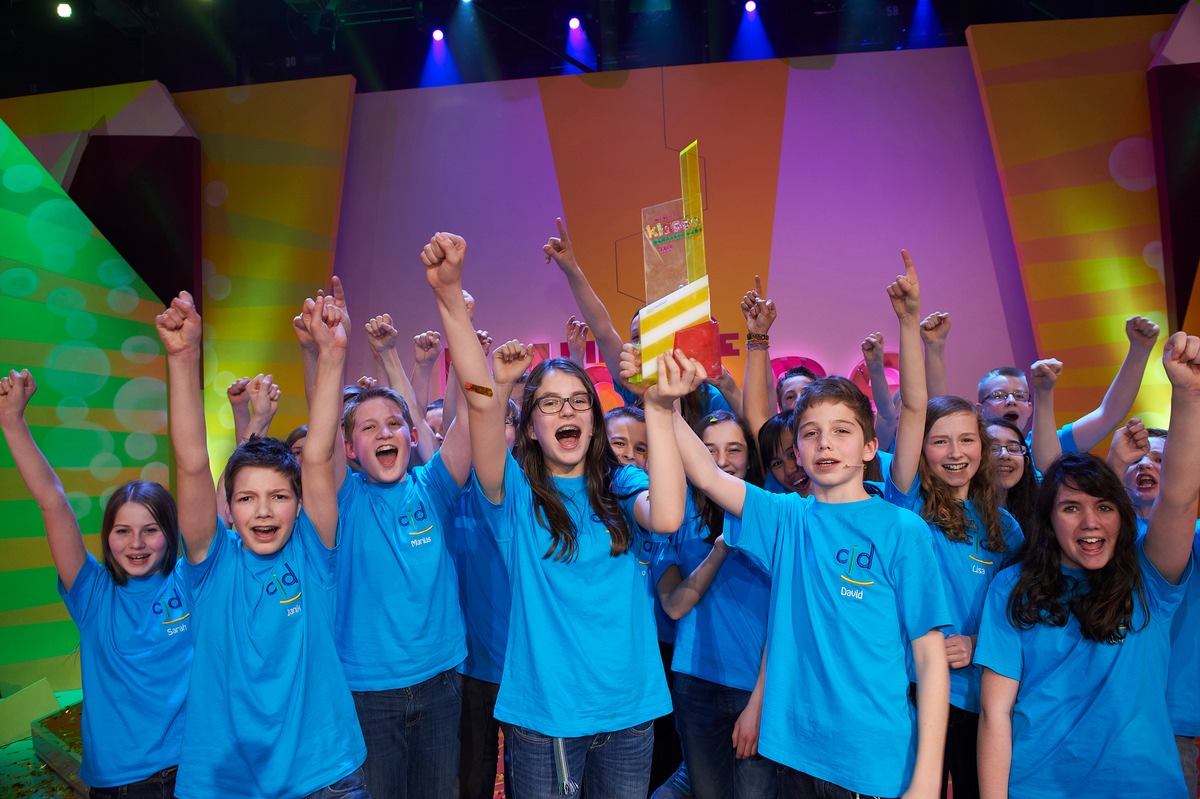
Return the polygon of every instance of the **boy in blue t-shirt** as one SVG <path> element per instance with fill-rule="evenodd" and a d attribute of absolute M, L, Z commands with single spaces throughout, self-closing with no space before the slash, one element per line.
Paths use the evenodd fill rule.
<path fill-rule="evenodd" d="M 765 687 L 759 746 L 762 755 L 790 767 L 781 782 L 781 795 L 823 795 L 832 789 L 881 796 L 936 796 L 940 785 L 941 753 L 946 729 L 949 677 L 941 630 L 951 621 L 940 583 L 929 579 L 937 568 L 925 523 L 916 515 L 868 494 L 862 480 L 864 463 L 877 454 L 870 402 L 852 382 L 835 377 L 820 379 L 801 392 L 794 419 L 797 459 L 813 483 L 813 497 L 769 494 L 719 470 L 704 446 L 677 415 L 674 422 L 687 479 L 731 514 L 725 539 L 771 575 Z M 912 262 L 904 252 L 906 271 L 888 290 L 901 322 L 901 336 L 918 337 L 919 289 Z M 915 668 L 917 695 L 915 708 L 908 700 L 910 661 Z"/>
<path fill-rule="evenodd" d="M 183 291 L 155 321 L 168 356 L 171 437 L 177 462 L 179 525 L 186 551 L 184 564 L 193 612 L 195 652 L 176 794 L 183 799 L 230 795 L 258 799 L 310 799 L 329 796 L 367 798 L 360 767 L 367 753 L 335 646 L 333 632 L 338 516 L 332 457 L 341 402 L 341 377 L 347 340 L 341 310 L 321 296 L 301 316 L 319 349 L 302 477 L 294 456 L 281 441 L 253 438 L 235 450 L 226 468 L 225 489 L 237 532 L 228 531 L 218 516 L 207 447 L 199 366 L 202 347 L 201 321 L 189 294 Z"/>

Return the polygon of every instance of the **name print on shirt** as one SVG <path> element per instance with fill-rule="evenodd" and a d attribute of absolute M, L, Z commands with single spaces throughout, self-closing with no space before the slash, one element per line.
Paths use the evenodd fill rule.
<path fill-rule="evenodd" d="M 840 586 L 840 595 L 852 599 L 860 600 L 864 598 L 864 588 L 874 584 L 874 580 L 870 578 L 869 572 L 876 556 L 876 550 L 873 543 L 867 552 L 859 552 L 859 544 L 852 547 L 838 550 L 835 557 L 838 563 L 846 566 L 845 572 L 839 575 L 840 579 L 856 587 Z"/>

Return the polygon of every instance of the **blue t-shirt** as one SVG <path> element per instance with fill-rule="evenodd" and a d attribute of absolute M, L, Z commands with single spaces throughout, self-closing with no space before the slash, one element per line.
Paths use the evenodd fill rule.
<path fill-rule="evenodd" d="M 927 526 L 918 516 L 875 497 L 851 503 L 822 503 L 795 495 L 774 495 L 747 484 L 742 520 L 729 518 L 725 538 L 771 576 L 767 648 L 768 654 L 759 748 L 762 756 L 856 792 L 884 796 L 900 796 L 910 783 L 916 755 L 917 731 L 916 709 L 907 697 L 910 683 L 906 665 L 912 641 L 951 622 L 940 580 L 930 579 L 938 572 Z"/>
<path fill-rule="evenodd" d="M 703 398 L 701 405 L 702 413 L 706 414 L 722 410 L 732 412 L 732 409 L 728 402 L 716 387 L 707 382 L 701 384 L 698 390 L 702 392 Z M 622 399 L 626 405 L 640 405 L 640 397 L 626 387 L 622 380 L 614 379 L 613 387 L 616 392 Z"/>
<path fill-rule="evenodd" d="M 1179 586 L 1172 586 L 1158 573 L 1138 543 L 1137 552 L 1150 618 L 1135 600 L 1132 629 L 1118 645 L 1085 640 L 1073 614 L 1063 628 L 1041 623 L 1023 631 L 1008 621 L 1008 600 L 1022 569 L 1017 565 L 999 574 L 988 591 L 976 655 L 978 664 L 1020 683 L 1012 716 L 1012 753 L 1008 795 L 1014 799 L 1074 799 L 1158 799 L 1187 796 L 1168 716 L 1166 694 L 1171 618 L 1184 595 L 1191 570 L 1190 564 Z M 1083 580 L 1083 571 L 1063 569 L 1064 574 Z"/>
<path fill-rule="evenodd" d="M 466 655 L 465 631 L 452 548 L 453 514 L 462 492 L 444 465 L 439 450 L 426 465 L 416 468 L 406 480 L 386 484 L 369 482 L 363 474 L 348 474 L 339 492 L 339 553 L 337 571 L 336 641 L 348 683 L 352 691 L 379 691 L 413 686 L 461 663 Z"/>
<path fill-rule="evenodd" d="M 475 501 L 468 494 L 477 490 L 472 481 L 462 496 L 454 519 L 455 559 L 458 572 L 459 593 L 466 629 L 467 656 L 458 669 L 463 674 L 479 680 L 500 684 L 502 678 L 511 606 L 511 590 L 508 574 L 495 539 L 478 521 L 473 509 Z"/>
<path fill-rule="evenodd" d="M 1190 579 L 1187 584 L 1184 596 L 1171 621 L 1171 647 L 1167 685 L 1167 698 L 1172 728 L 1175 736 L 1200 737 L 1200 579 Z M 1196 525 L 1192 553 L 1193 563 L 1200 562 L 1200 520 Z M 1146 534 L 1149 520 L 1138 518 L 1137 523 L 1139 540 Z"/>
<path fill-rule="evenodd" d="M 974 500 L 968 500 L 964 505 L 970 524 L 967 541 L 959 542 L 951 541 L 936 523 L 928 523 L 952 618 L 952 624 L 945 630 L 945 634 L 977 635 L 988 588 L 997 572 L 1009 562 L 1024 539 L 1021 529 L 1009 512 L 1001 507 L 999 511 L 1001 531 L 1008 548 L 1001 552 L 992 552 L 984 547 L 987 538 Z M 977 663 L 973 662 L 965 667 L 950 670 L 950 704 L 973 713 L 980 713 L 980 683 L 982 671 Z M 889 473 L 885 482 L 885 499 L 920 515 L 923 505 L 919 475 L 915 477 L 908 493 L 903 495 L 893 484 Z"/>
<path fill-rule="evenodd" d="M 128 579 L 124 587 L 115 583 L 110 573 L 89 552 L 69 592 L 59 580 L 57 589 L 80 633 L 81 673 L 85 700 L 82 719 L 83 759 L 79 776 L 91 787 L 114 787 L 139 781 L 179 763 L 189 676 L 193 654 L 190 607 L 179 563 L 169 576 L 160 574 Z"/>
<path fill-rule="evenodd" d="M 240 538 L 219 520 L 206 559 L 197 565 L 183 560 L 194 610 L 195 653 L 176 795 L 183 799 L 235 796 L 250 799 L 298 799 L 330 785 L 355 771 L 365 761 L 366 751 L 353 702 L 334 643 L 333 626 L 337 549 L 326 549 L 303 510 L 288 541 L 278 553 L 263 557 L 243 548 Z"/>
<path fill-rule="evenodd" d="M 767 614 L 770 595 L 770 580 L 767 574 L 751 562 L 744 552 L 735 549 L 726 556 L 709 588 L 692 609 L 677 622 L 672 670 L 718 684 L 746 691 L 753 690 L 760 670 L 767 633 Z M 671 539 L 663 555 L 664 569 L 675 564 L 684 579 L 701 564 L 714 547 L 705 541 L 710 531 L 704 527 L 689 494 L 684 524 Z"/>
<path fill-rule="evenodd" d="M 645 473 L 629 465 L 613 472 L 611 493 L 619 500 L 633 540 L 624 554 L 612 557 L 610 534 L 593 513 L 587 494 L 586 478 L 551 478 L 576 527 L 576 556 L 570 561 L 544 557 L 553 544 L 549 531 L 535 517 L 531 487 L 523 471 L 510 454 L 506 458 L 503 503 L 492 504 L 476 484 L 473 494 L 480 517 L 497 541 L 509 573 L 512 589 L 512 608 L 503 677 L 495 708 L 496 719 L 556 737 L 575 737 L 625 729 L 671 712 L 652 612 L 650 564 L 640 560 L 642 532 L 633 517 L 634 500 L 648 485 Z"/>
<path fill-rule="evenodd" d="M 657 584 L 671 563 L 668 557 L 673 535 L 648 533 L 641 538 L 640 547 L 639 563 L 643 565 L 649 564 L 651 571 L 651 579 L 649 583 L 652 604 L 658 639 L 662 643 L 673 646 L 675 641 L 677 622 L 669 617 L 663 609 L 657 591 Z M 690 493 L 687 499 L 688 507 L 692 507 Z"/>

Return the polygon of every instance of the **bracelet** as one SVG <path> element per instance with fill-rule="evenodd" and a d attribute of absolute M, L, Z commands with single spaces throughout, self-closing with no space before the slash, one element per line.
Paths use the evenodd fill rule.
<path fill-rule="evenodd" d="M 746 346 L 748 351 L 767 351 L 769 348 L 769 341 L 753 340 L 748 340 Z"/>
<path fill-rule="evenodd" d="M 747 333 L 746 338 L 746 342 L 758 342 L 769 343 L 769 334 Z"/>

